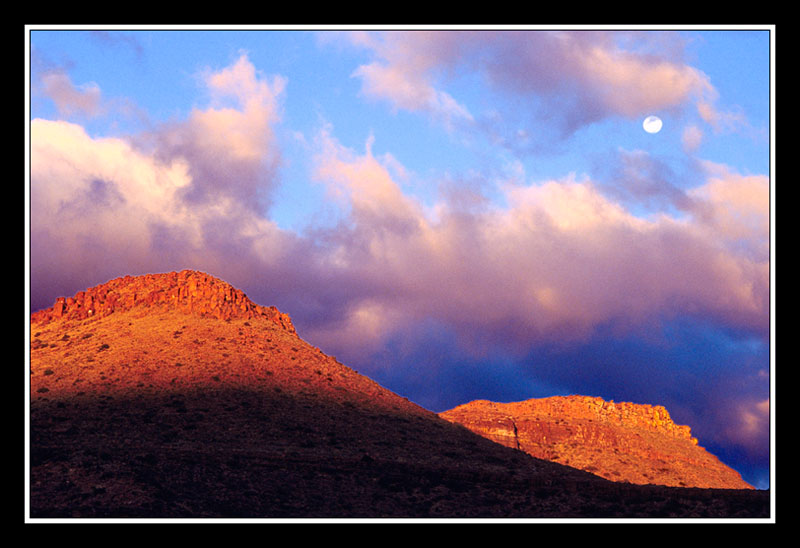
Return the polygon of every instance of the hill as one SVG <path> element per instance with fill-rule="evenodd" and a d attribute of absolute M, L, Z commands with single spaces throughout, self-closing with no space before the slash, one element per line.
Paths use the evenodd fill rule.
<path fill-rule="evenodd" d="M 289 317 L 274 308 L 257 305 L 230 285 L 202 272 L 187 271 L 117 279 L 57 301 L 51 308 L 30 315 L 29 508 L 31 518 L 337 518 L 686 517 L 769 517 L 769 492 L 740 489 L 697 489 L 635 485 L 612 481 L 498 444 L 448 421 L 386 389 L 299 338 Z"/>
<path fill-rule="evenodd" d="M 664 406 L 607 401 L 600 398 L 574 395 L 563 397 L 553 397 L 508 403 L 474 401 L 440 414 L 445 419 L 458 423 L 487 438 L 539 458 L 557 462 L 588 471 L 610 480 L 641 484 L 730 489 L 752 489 L 739 474 L 703 448 L 692 435 L 689 426 L 675 424 Z"/>

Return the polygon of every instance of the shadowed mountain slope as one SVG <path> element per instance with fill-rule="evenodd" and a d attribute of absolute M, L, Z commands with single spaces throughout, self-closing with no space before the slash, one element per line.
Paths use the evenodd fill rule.
<path fill-rule="evenodd" d="M 198 518 L 455 517 L 486 518 L 545 517 L 769 517 L 769 492 L 749 490 L 685 489 L 614 482 L 497 444 L 416 405 L 344 365 L 298 337 L 288 315 L 257 305 L 226 283 L 197 271 L 120 278 L 80 293 L 30 317 L 30 517 Z"/>

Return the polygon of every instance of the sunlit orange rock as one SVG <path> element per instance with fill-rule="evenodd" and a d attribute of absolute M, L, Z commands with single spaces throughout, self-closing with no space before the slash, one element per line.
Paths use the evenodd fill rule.
<path fill-rule="evenodd" d="M 138 307 L 149 307 L 167 305 L 184 313 L 224 320 L 261 317 L 269 319 L 289 331 L 295 332 L 289 316 L 280 312 L 274 307 L 263 307 L 252 302 L 243 292 L 212 276 L 198 271 L 185 270 L 161 274 L 150 274 L 138 277 L 126 276 L 80 292 L 69 298 L 59 297 L 51 308 L 36 312 L 31 315 L 31 324 L 46 324 L 55 319 L 81 320 L 93 317 L 104 317 L 119 311 L 126 311 Z"/>
<path fill-rule="evenodd" d="M 509 403 L 498 403 L 482 400 L 462 405 L 440 414 L 444 419 L 460 424 L 481 435 L 504 445 L 521 450 L 535 457 L 557 462 L 588 471 L 605 478 L 621 482 L 689 487 L 752 489 L 737 473 L 699 445 L 689 426 L 675 424 L 664 406 L 607 401 L 600 398 L 575 395 L 564 397 L 553 397 Z"/>

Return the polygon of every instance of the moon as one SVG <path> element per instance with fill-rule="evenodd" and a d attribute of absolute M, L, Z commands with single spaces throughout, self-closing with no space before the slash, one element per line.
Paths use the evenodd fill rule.
<path fill-rule="evenodd" d="M 652 115 L 645 118 L 643 122 L 643 127 L 646 132 L 653 134 L 657 133 L 661 130 L 662 126 L 662 120 L 656 116 Z"/>

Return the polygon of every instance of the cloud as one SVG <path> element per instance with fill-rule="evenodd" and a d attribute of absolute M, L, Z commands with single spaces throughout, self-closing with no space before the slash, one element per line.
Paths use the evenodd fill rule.
<path fill-rule="evenodd" d="M 741 259 L 737 268 L 743 279 L 737 294 L 751 301 L 755 310 L 766 307 L 765 296 L 768 291 L 770 244 L 770 177 L 763 175 L 743 175 L 735 172 L 726 166 L 705 162 L 705 168 L 708 178 L 704 185 L 691 189 L 686 193 L 692 201 L 692 210 L 695 221 L 692 230 L 702 237 L 713 239 L 724 253 Z M 744 283 L 744 279 L 751 279 L 750 284 Z"/>
<path fill-rule="evenodd" d="M 433 208 L 406 194 L 397 179 L 405 171 L 395 157 L 373 155 L 371 137 L 362 153 L 346 149 L 326 127 L 317 137 L 314 174 L 343 208 L 340 224 L 295 235 L 278 229 L 269 218 L 269 203 L 276 184 L 280 154 L 273 129 L 280 121 L 280 98 L 287 84 L 283 78 L 260 75 L 243 53 L 230 67 L 203 73 L 212 103 L 207 109 L 194 109 L 185 121 L 173 122 L 129 140 L 91 137 L 78 125 L 34 119 L 31 128 L 32 265 L 36 284 L 63 277 L 66 269 L 85 278 L 78 289 L 97 283 L 101 272 L 127 274 L 132 264 L 139 270 L 162 270 L 174 265 L 201 264 L 212 271 L 250 284 L 261 278 L 287 303 L 295 302 L 314 334 L 343 349 L 360 334 L 368 334 L 374 350 L 395 332 L 429 319 L 447 325 L 474 353 L 487 352 L 494 341 L 522 352 L 536 341 L 587 340 L 601 325 L 634 328 L 657 318 L 688 314 L 763 334 L 768 311 L 768 178 L 740 175 L 724 167 L 706 163 L 706 182 L 684 193 L 668 180 L 653 186 L 653 174 L 662 172 L 646 154 L 624 153 L 619 186 L 636 200 L 657 198 L 671 201 L 683 215 L 640 218 L 595 180 L 570 178 L 526 182 L 523 175 L 500 186 L 505 205 L 476 207 L 475 186 L 448 185 Z"/>
<path fill-rule="evenodd" d="M 702 98 L 712 89 L 707 77 L 699 71 L 678 61 L 660 56 L 625 50 L 614 41 L 614 33 L 594 32 L 531 32 L 503 33 L 491 38 L 490 42 L 497 42 L 485 65 L 485 69 L 495 84 L 524 93 L 552 95 L 566 92 L 595 110 L 571 115 L 585 119 L 615 115 L 637 117 L 645 113 L 666 110 L 681 106 L 694 98 Z"/>
<path fill-rule="evenodd" d="M 403 226 L 409 223 L 414 224 L 422 220 L 422 212 L 414 199 L 405 195 L 392 177 L 391 171 L 398 169 L 399 163 L 390 156 L 380 159 L 373 157 L 372 146 L 375 138 L 370 137 L 365 146 L 365 155 L 359 156 L 341 145 L 332 136 L 329 129 L 323 129 L 319 134 L 317 140 L 318 152 L 316 156 L 315 178 L 327 182 L 332 195 L 338 197 L 343 205 L 348 209 L 353 220 L 361 226 L 368 226 L 372 229 L 385 229 L 403 231 Z"/>
<path fill-rule="evenodd" d="M 378 37 L 359 32 L 348 35 L 352 43 L 373 50 L 380 60 L 359 66 L 352 75 L 362 80 L 362 95 L 373 99 L 386 100 L 396 109 L 425 112 L 448 125 L 455 122 L 472 121 L 472 115 L 465 106 L 459 103 L 450 95 L 435 86 L 435 74 L 443 60 L 442 55 L 452 42 L 450 33 L 416 32 L 411 35 L 404 33 L 388 33 Z"/>
<path fill-rule="evenodd" d="M 79 126 L 67 122 L 38 120 L 31 122 L 31 183 L 30 190 L 31 216 L 31 283 L 45 294 L 57 288 L 73 290 L 61 294 L 75 293 L 74 283 L 86 285 L 87 280 L 105 281 L 110 271 L 116 271 L 123 264 L 134 269 L 152 265 L 149 256 L 149 224 L 159 222 L 183 232 L 192 224 L 191 216 L 178 206 L 174 198 L 178 190 L 189 183 L 186 164 L 155 164 L 150 157 L 139 154 L 122 139 L 93 139 Z M 48 297 L 48 302 L 35 301 L 31 307 L 49 306 L 53 301 Z"/>
<path fill-rule="evenodd" d="M 426 111 L 438 118 L 448 121 L 454 119 L 462 119 L 471 120 L 472 116 L 465 107 L 461 105 L 447 93 L 436 89 L 416 74 L 404 68 L 393 67 L 374 63 L 359 67 L 353 75 L 362 78 L 364 83 L 362 91 L 366 96 L 389 99 L 395 107 L 411 111 Z"/>
<path fill-rule="evenodd" d="M 644 208 L 647 212 L 659 214 L 664 211 L 683 212 L 691 207 L 691 199 L 681 187 L 681 182 L 678 176 L 666 162 L 642 150 L 629 150 L 619 149 L 615 156 L 603 158 L 603 162 L 595 170 L 600 178 L 596 186 L 610 198 L 633 210 Z"/>
<path fill-rule="evenodd" d="M 90 36 L 100 42 L 106 47 L 118 47 L 129 48 L 138 57 L 144 56 L 144 48 L 137 38 L 135 34 L 126 34 L 115 32 L 97 30 L 89 31 Z"/>
<path fill-rule="evenodd" d="M 663 48 L 664 36 L 659 33 L 628 33 L 593 31 L 481 31 L 395 31 L 369 34 L 360 32 L 349 35 L 352 43 L 370 52 L 376 60 L 359 67 L 353 74 L 363 80 L 362 92 L 367 96 L 388 100 L 395 108 L 432 113 L 443 119 L 466 121 L 492 125 L 490 113 L 471 113 L 469 107 L 443 90 L 464 68 L 477 73 L 497 92 L 520 99 L 516 107 L 526 114 L 551 124 L 567 135 L 583 126 L 613 116 L 635 118 L 654 112 L 679 110 L 693 103 L 707 122 L 717 125 L 728 117 L 715 110 L 716 91 L 705 74 L 681 61 L 678 47 Z M 646 46 L 651 43 L 658 43 L 659 49 Z"/>
<path fill-rule="evenodd" d="M 278 75 L 270 80 L 258 74 L 245 53 L 232 65 L 217 72 L 206 70 L 203 78 L 211 97 L 211 106 L 205 109 L 194 109 L 186 121 L 160 127 L 150 134 L 137 136 L 140 146 L 151 148 L 161 161 L 170 162 L 177 158 L 185 161 L 190 169 L 191 183 L 186 190 L 186 199 L 203 203 L 231 200 L 241 207 L 257 210 L 269 207 L 277 169 L 280 165 L 280 152 L 275 140 L 273 128 L 281 119 L 280 99 L 287 81 Z"/>
<path fill-rule="evenodd" d="M 765 403 L 769 396 L 769 344 L 763 338 L 746 336 L 720 327 L 717 323 L 695 318 L 675 317 L 656 329 L 649 329 L 645 334 L 633 332 L 622 333 L 602 330 L 583 343 L 562 345 L 551 343 L 532 345 L 529 354 L 517 362 L 516 378 L 534 381 L 533 387 L 523 386 L 522 393 L 509 394 L 509 400 L 527 399 L 526 389 L 536 396 L 573 393 L 593 395 L 615 400 L 664 405 L 676 423 L 689 425 L 701 445 L 741 472 L 747 473 L 745 479 L 754 483 L 762 478 L 750 474 L 757 470 L 767 470 L 770 456 L 768 410 Z"/>
<path fill-rule="evenodd" d="M 709 94 L 697 103 L 697 110 L 702 120 L 709 124 L 715 132 L 732 131 L 739 127 L 747 127 L 746 117 L 740 112 L 730 111 L 722 111 L 715 107 L 715 103 L 718 95 L 715 90 L 710 89 Z"/>
<path fill-rule="evenodd" d="M 194 109 L 187 120 L 166 124 L 128 139 L 90 137 L 81 126 L 63 121 L 32 120 L 31 125 L 31 273 L 33 286 L 48 288 L 60 287 L 65 295 L 125 273 L 160 271 L 193 265 L 233 276 L 280 251 L 283 237 L 266 215 L 280 157 L 272 129 L 279 121 L 279 99 L 286 82 L 280 78 L 269 80 L 258 75 L 244 54 L 230 67 L 217 72 L 207 71 L 205 81 L 215 104 L 204 110 Z M 33 309 L 52 304 L 37 299 Z"/>
<path fill-rule="evenodd" d="M 102 111 L 102 98 L 100 88 L 94 83 L 87 83 L 80 86 L 75 86 L 67 74 L 59 70 L 50 70 L 41 75 L 41 86 L 43 93 L 53 101 L 61 116 L 70 117 L 76 115 L 91 117 L 98 116 Z"/>
<path fill-rule="evenodd" d="M 686 153 L 691 153 L 697 150 L 703 141 L 703 132 L 697 125 L 688 125 L 684 130 L 682 134 L 682 144 Z"/>
<path fill-rule="evenodd" d="M 740 405 L 738 412 L 738 423 L 726 433 L 731 437 L 737 437 L 742 439 L 742 445 L 753 446 L 753 437 L 759 446 L 764 446 L 768 445 L 768 440 L 765 435 L 769 431 L 770 409 L 770 399 L 766 399 L 758 401 L 751 401 Z"/>
<path fill-rule="evenodd" d="M 586 340 L 599 326 L 616 325 L 633 328 L 659 318 L 689 314 L 764 334 L 768 309 L 767 258 L 761 253 L 767 241 L 763 230 L 768 194 L 764 178 L 743 178 L 731 172 L 719 173 L 685 197 L 689 217 L 674 218 L 663 214 L 647 220 L 637 217 L 620 204 L 609 200 L 591 180 L 561 179 L 505 186 L 505 207 L 466 209 L 455 199 L 440 200 L 431 216 L 419 202 L 404 194 L 386 164 L 373 157 L 369 147 L 362 156 L 341 146 L 326 132 L 316 175 L 328 184 L 351 211 L 343 224 L 322 235 L 327 262 L 349 285 L 349 307 L 332 325 L 355 326 L 368 316 L 385 318 L 368 333 L 377 346 L 394 331 L 429 318 L 450 326 L 478 352 L 484 343 L 500 340 L 505 348 L 525 348 L 539 340 Z M 345 334 L 358 332 L 348 328 L 338 335 L 326 327 L 326 339 L 344 348 L 356 341 Z M 736 193 L 743 184 L 748 194 Z"/>

